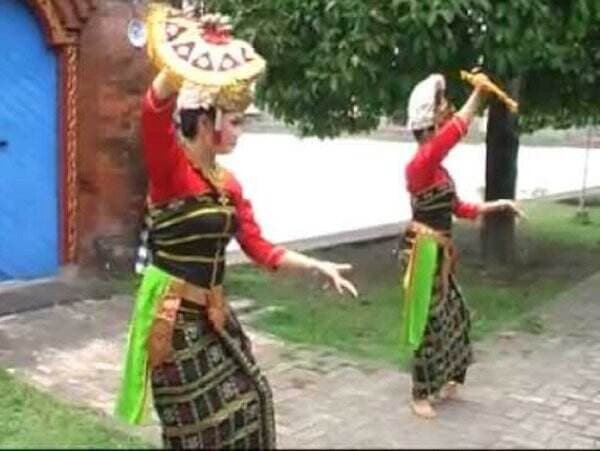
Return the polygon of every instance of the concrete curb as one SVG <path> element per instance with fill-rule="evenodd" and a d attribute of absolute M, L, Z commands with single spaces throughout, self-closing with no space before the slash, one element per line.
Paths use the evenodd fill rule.
<path fill-rule="evenodd" d="M 376 226 L 355 230 L 291 241 L 278 243 L 288 249 L 302 252 L 312 250 L 329 248 L 345 244 L 357 243 L 394 237 L 399 235 L 407 221 L 401 221 L 403 222 L 393 223 Z M 227 254 L 227 265 L 232 266 L 250 263 L 250 260 L 240 251 L 236 250 Z"/>

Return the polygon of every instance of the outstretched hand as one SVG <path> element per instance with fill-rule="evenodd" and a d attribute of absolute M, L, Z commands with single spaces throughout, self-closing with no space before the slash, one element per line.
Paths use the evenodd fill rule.
<path fill-rule="evenodd" d="M 314 267 L 315 270 L 327 278 L 327 282 L 331 283 L 339 294 L 344 294 L 344 290 L 350 293 L 355 299 L 358 295 L 358 292 L 352 283 L 341 275 L 343 274 L 341 273 L 348 272 L 352 269 L 352 265 L 345 263 L 341 264 L 327 261 L 318 261 Z"/>
<path fill-rule="evenodd" d="M 323 276 L 325 279 L 325 287 L 333 285 L 339 294 L 343 295 L 345 291 L 349 293 L 356 298 L 358 295 L 357 291 L 353 284 L 341 274 L 352 270 L 352 265 L 345 263 L 341 264 L 323 260 L 319 260 L 288 249 L 286 249 L 279 264 L 279 268 L 285 270 L 300 270 L 312 273 L 316 276 Z"/>
<path fill-rule="evenodd" d="M 518 218 L 525 218 L 525 213 L 518 205 L 514 200 L 508 199 L 501 199 L 489 202 L 486 202 L 484 209 L 484 213 L 491 212 L 499 212 L 499 211 L 511 213 Z"/>

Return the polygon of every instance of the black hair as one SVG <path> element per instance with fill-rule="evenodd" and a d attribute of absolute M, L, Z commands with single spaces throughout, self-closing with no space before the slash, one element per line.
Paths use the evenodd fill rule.
<path fill-rule="evenodd" d="M 207 110 L 202 108 L 196 109 L 181 109 L 179 112 L 179 126 L 182 136 L 192 141 L 196 136 L 198 132 L 198 121 L 200 117 L 204 116 L 214 122 L 215 118 L 215 109 L 211 108 Z"/>
<path fill-rule="evenodd" d="M 413 131 L 413 135 L 415 139 L 418 143 L 422 143 L 426 135 L 431 134 L 434 130 L 434 126 L 422 129 L 414 130 Z"/>

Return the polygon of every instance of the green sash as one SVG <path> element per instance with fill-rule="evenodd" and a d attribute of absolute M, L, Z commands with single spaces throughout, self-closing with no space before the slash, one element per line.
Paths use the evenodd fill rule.
<path fill-rule="evenodd" d="M 130 323 L 122 378 L 115 411 L 115 415 L 122 420 L 131 424 L 140 424 L 146 421 L 150 409 L 149 396 L 150 386 L 147 343 L 154 320 L 157 308 L 161 299 L 171 280 L 171 276 L 154 266 L 148 266 L 144 272 L 142 284 L 138 291 L 135 303 L 134 310 Z"/>
<path fill-rule="evenodd" d="M 422 341 L 428 317 L 429 307 L 432 295 L 437 267 L 438 253 L 438 245 L 433 237 L 417 233 L 404 279 L 404 314 L 402 330 L 402 344 L 409 347 L 414 351 L 419 347 Z"/>

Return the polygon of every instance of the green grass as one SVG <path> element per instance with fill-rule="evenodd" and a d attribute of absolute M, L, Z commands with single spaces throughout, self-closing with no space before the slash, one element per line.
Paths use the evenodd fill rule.
<path fill-rule="evenodd" d="M 342 253 L 335 250 L 317 252 L 317 256 L 339 261 L 351 261 L 355 267 L 354 279 L 361 293 L 360 299 L 343 298 L 323 292 L 314 281 L 305 281 L 268 274 L 249 266 L 231 268 L 227 278 L 228 293 L 255 299 L 260 306 L 277 306 L 275 310 L 260 316 L 255 320 L 255 326 L 291 342 L 331 347 L 341 352 L 355 356 L 383 361 L 403 366 L 407 361 L 408 353 L 399 346 L 402 299 L 399 276 L 388 254 L 395 241 L 389 241 L 354 247 L 347 247 Z M 482 269 L 476 252 L 471 252 L 460 261 L 458 277 L 469 306 L 474 314 L 472 336 L 476 341 L 504 327 L 532 333 L 543 333 L 544 324 L 535 311 L 558 294 L 594 271 L 600 270 L 600 208 L 590 209 L 591 225 L 580 225 L 573 220 L 576 206 L 545 202 L 532 202 L 525 206 L 529 219 L 519 227 L 519 249 L 527 251 L 522 266 L 508 276 L 499 278 L 488 275 Z M 470 237 L 469 248 L 478 249 L 478 230 L 468 227 L 460 232 Z"/>
<path fill-rule="evenodd" d="M 280 308 L 271 313 L 260 316 L 255 321 L 256 326 L 287 340 L 298 343 L 329 346 L 344 352 L 362 357 L 371 357 L 376 359 L 393 360 L 397 358 L 397 348 L 394 344 L 399 341 L 399 303 L 392 290 L 387 289 L 363 294 L 358 299 L 344 298 L 322 292 L 315 287 L 303 288 L 292 282 L 264 274 L 254 267 L 237 268 L 229 276 L 231 291 L 255 299 L 261 306 L 272 305 Z"/>
<path fill-rule="evenodd" d="M 42 393 L 23 383 L 18 381 L 4 371 L 0 370 L 0 440 L 0 448 L 82 448 L 125 449 L 138 448 L 150 448 L 148 444 L 113 429 L 107 424 L 108 420 L 88 409 L 76 408 L 55 400 L 52 396 Z"/>
<path fill-rule="evenodd" d="M 399 283 L 376 287 L 361 287 L 363 292 L 358 300 L 320 293 L 316 288 L 303 289 L 296 284 L 283 280 L 274 280 L 273 276 L 265 275 L 253 268 L 237 268 L 230 276 L 231 291 L 257 300 L 261 306 L 270 305 L 280 307 L 271 313 L 259 316 L 253 325 L 292 342 L 331 347 L 351 355 L 403 365 L 407 362 L 408 352 L 399 348 L 399 336 L 401 325 L 402 294 Z M 461 268 L 460 278 L 465 296 L 474 315 L 472 337 L 479 339 L 518 318 L 554 296 L 567 286 L 562 280 L 545 280 L 502 286 L 480 275 L 478 270 L 468 267 Z"/>
<path fill-rule="evenodd" d="M 478 271 L 468 266 L 460 272 L 460 280 L 465 296 L 473 314 L 472 337 L 476 340 L 481 339 L 489 334 L 502 328 L 516 328 L 528 332 L 538 332 L 532 317 L 526 316 L 570 286 L 566 279 L 553 279 L 530 277 L 523 277 L 509 281 L 500 281 L 482 274 Z"/>
<path fill-rule="evenodd" d="M 528 219 L 524 224 L 529 234 L 535 234 L 539 240 L 546 243 L 572 247 L 597 248 L 600 244 L 600 208 L 596 206 L 587 209 L 590 221 L 589 225 L 575 219 L 577 210 L 575 205 L 547 201 L 545 202 L 532 202 L 525 205 L 527 211 Z M 590 204 L 597 205 L 597 199 L 591 199 Z"/>

